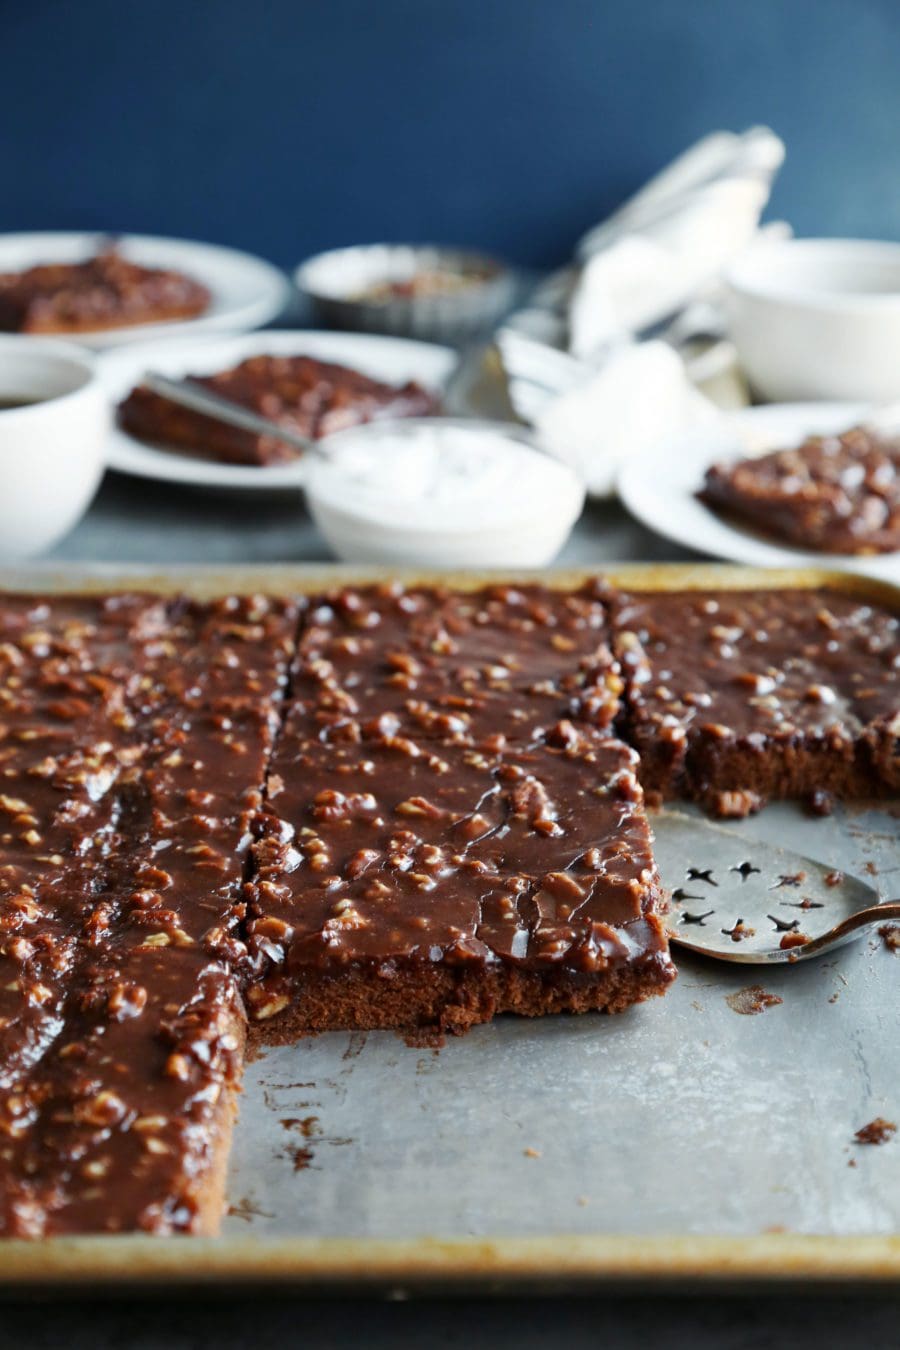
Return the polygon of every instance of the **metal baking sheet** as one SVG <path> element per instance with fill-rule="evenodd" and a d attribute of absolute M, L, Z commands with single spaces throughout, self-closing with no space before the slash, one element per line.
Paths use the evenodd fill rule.
<path fill-rule="evenodd" d="M 680 977 L 667 996 L 615 1017 L 502 1018 L 438 1049 L 411 1047 L 393 1033 L 329 1034 L 266 1050 L 248 1064 L 228 1175 L 230 1210 L 219 1240 L 106 1238 L 3 1244 L 0 1287 L 84 1285 L 113 1288 L 159 1281 L 312 1285 L 563 1285 L 604 1281 L 900 1280 L 900 1135 L 882 1146 L 859 1146 L 854 1132 L 878 1115 L 900 1123 L 900 957 L 873 933 L 821 960 L 776 968 L 731 967 L 675 952 Z M 887 899 L 900 893 L 900 803 L 873 809 L 851 806 L 826 819 L 811 819 L 791 804 L 778 804 L 736 827 L 750 838 L 771 839 L 865 878 Z M 142 584 L 161 589 L 312 589 L 350 574 L 334 568 L 148 573 L 111 572 L 0 574 L 0 585 L 59 589 Z M 635 568 L 607 568 L 607 575 L 647 586 L 825 584 L 824 573 L 769 574 L 709 566 Z M 754 983 L 783 1000 L 755 1016 L 735 1013 L 728 997 Z M 843 577 L 835 585 L 884 597 L 886 588 Z"/>

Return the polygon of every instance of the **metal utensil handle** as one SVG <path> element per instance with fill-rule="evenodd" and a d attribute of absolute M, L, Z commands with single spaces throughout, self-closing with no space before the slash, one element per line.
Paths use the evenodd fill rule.
<path fill-rule="evenodd" d="M 239 429 L 277 439 L 305 453 L 323 454 L 318 444 L 298 433 L 216 394 L 187 379 L 175 380 L 154 372 L 145 372 L 142 381 L 143 385 L 154 393 L 190 410 Z"/>
<path fill-rule="evenodd" d="M 804 954 L 810 954 L 817 950 L 829 947 L 834 941 L 843 937 L 859 928 L 875 923 L 884 923 L 900 919 L 900 899 L 867 907 L 847 917 L 826 933 L 804 945 Z"/>

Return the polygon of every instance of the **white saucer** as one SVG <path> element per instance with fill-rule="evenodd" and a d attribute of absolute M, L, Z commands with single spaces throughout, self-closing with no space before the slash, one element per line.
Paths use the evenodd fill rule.
<path fill-rule="evenodd" d="M 208 310 L 197 318 L 145 324 L 75 335 L 70 339 L 96 350 L 105 350 L 169 335 L 246 331 L 270 322 L 282 312 L 293 292 L 289 280 L 278 268 L 263 260 L 237 250 L 204 243 L 138 235 L 117 235 L 114 242 L 125 258 L 141 265 L 178 270 L 207 286 L 212 298 Z M 110 240 L 101 234 L 81 232 L 32 232 L 0 234 L 0 272 L 23 270 L 42 263 L 79 262 L 95 255 Z"/>
<path fill-rule="evenodd" d="M 99 362 L 100 378 L 113 404 L 118 404 L 149 370 L 176 377 L 222 371 L 255 354 L 305 355 L 346 365 L 395 386 L 413 379 L 439 394 L 446 386 L 458 362 L 456 351 L 433 344 L 374 335 L 304 331 L 269 331 L 218 337 L 177 339 L 131 346 L 104 355 Z M 303 486 L 305 475 L 304 459 L 267 467 L 226 464 L 147 445 L 116 426 L 108 437 L 106 465 L 121 472 L 162 481 L 208 487 L 275 489 Z"/>
<path fill-rule="evenodd" d="M 830 433 L 846 429 L 864 420 L 871 407 L 852 403 L 808 403 L 773 405 L 725 413 L 713 423 L 660 441 L 622 467 L 617 484 L 621 499 L 636 518 L 662 536 L 691 549 L 734 562 L 766 566 L 793 567 L 813 566 L 855 572 L 900 584 L 900 553 L 860 557 L 809 552 L 768 540 L 722 518 L 697 499 L 707 469 L 713 462 L 734 460 L 768 450 L 797 445 L 809 434 Z"/>

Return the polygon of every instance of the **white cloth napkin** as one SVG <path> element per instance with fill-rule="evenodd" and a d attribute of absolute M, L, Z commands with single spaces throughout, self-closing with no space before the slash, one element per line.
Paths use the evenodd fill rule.
<path fill-rule="evenodd" d="M 585 360 L 602 350 L 616 333 L 636 332 L 669 317 L 720 275 L 729 262 L 747 247 L 755 234 L 776 173 L 784 157 L 784 144 L 768 129 L 756 128 L 740 136 L 720 132 L 699 142 L 665 170 L 608 221 L 585 236 L 576 251 L 583 264 L 569 306 L 570 351 Z"/>
<path fill-rule="evenodd" d="M 720 131 L 703 139 L 677 159 L 611 217 L 589 232 L 577 246 L 575 272 L 547 286 L 529 311 L 513 316 L 508 325 L 520 332 L 567 334 L 566 346 L 575 362 L 557 388 L 551 373 L 535 399 L 535 354 L 528 354 L 529 371 L 515 370 L 517 348 L 497 336 L 515 407 L 519 390 L 527 416 L 550 449 L 580 464 L 591 494 L 611 494 L 620 464 L 655 439 L 710 419 L 716 410 L 692 385 L 678 348 L 686 335 L 684 322 L 668 333 L 646 333 L 680 314 L 686 319 L 703 308 L 694 303 L 711 295 L 726 266 L 752 242 L 784 154 L 783 142 L 766 128 L 754 128 L 740 135 Z M 548 350 L 547 372 L 559 369 L 559 356 Z"/>
<path fill-rule="evenodd" d="M 535 419 L 534 427 L 541 444 L 580 470 L 589 494 L 602 497 L 613 493 L 620 463 L 674 431 L 707 422 L 719 415 L 715 406 L 691 385 L 685 374 L 683 362 L 673 348 L 659 340 L 620 346 L 602 366 L 568 391 L 547 401 Z"/>

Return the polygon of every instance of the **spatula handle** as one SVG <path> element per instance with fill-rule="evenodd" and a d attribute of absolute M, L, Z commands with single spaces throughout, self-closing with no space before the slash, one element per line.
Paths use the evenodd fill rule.
<path fill-rule="evenodd" d="M 804 956 L 832 945 L 835 941 L 860 928 L 875 923 L 884 924 L 891 921 L 900 921 L 900 900 L 894 900 L 862 909 L 844 919 L 826 933 L 806 944 L 803 950 Z"/>

